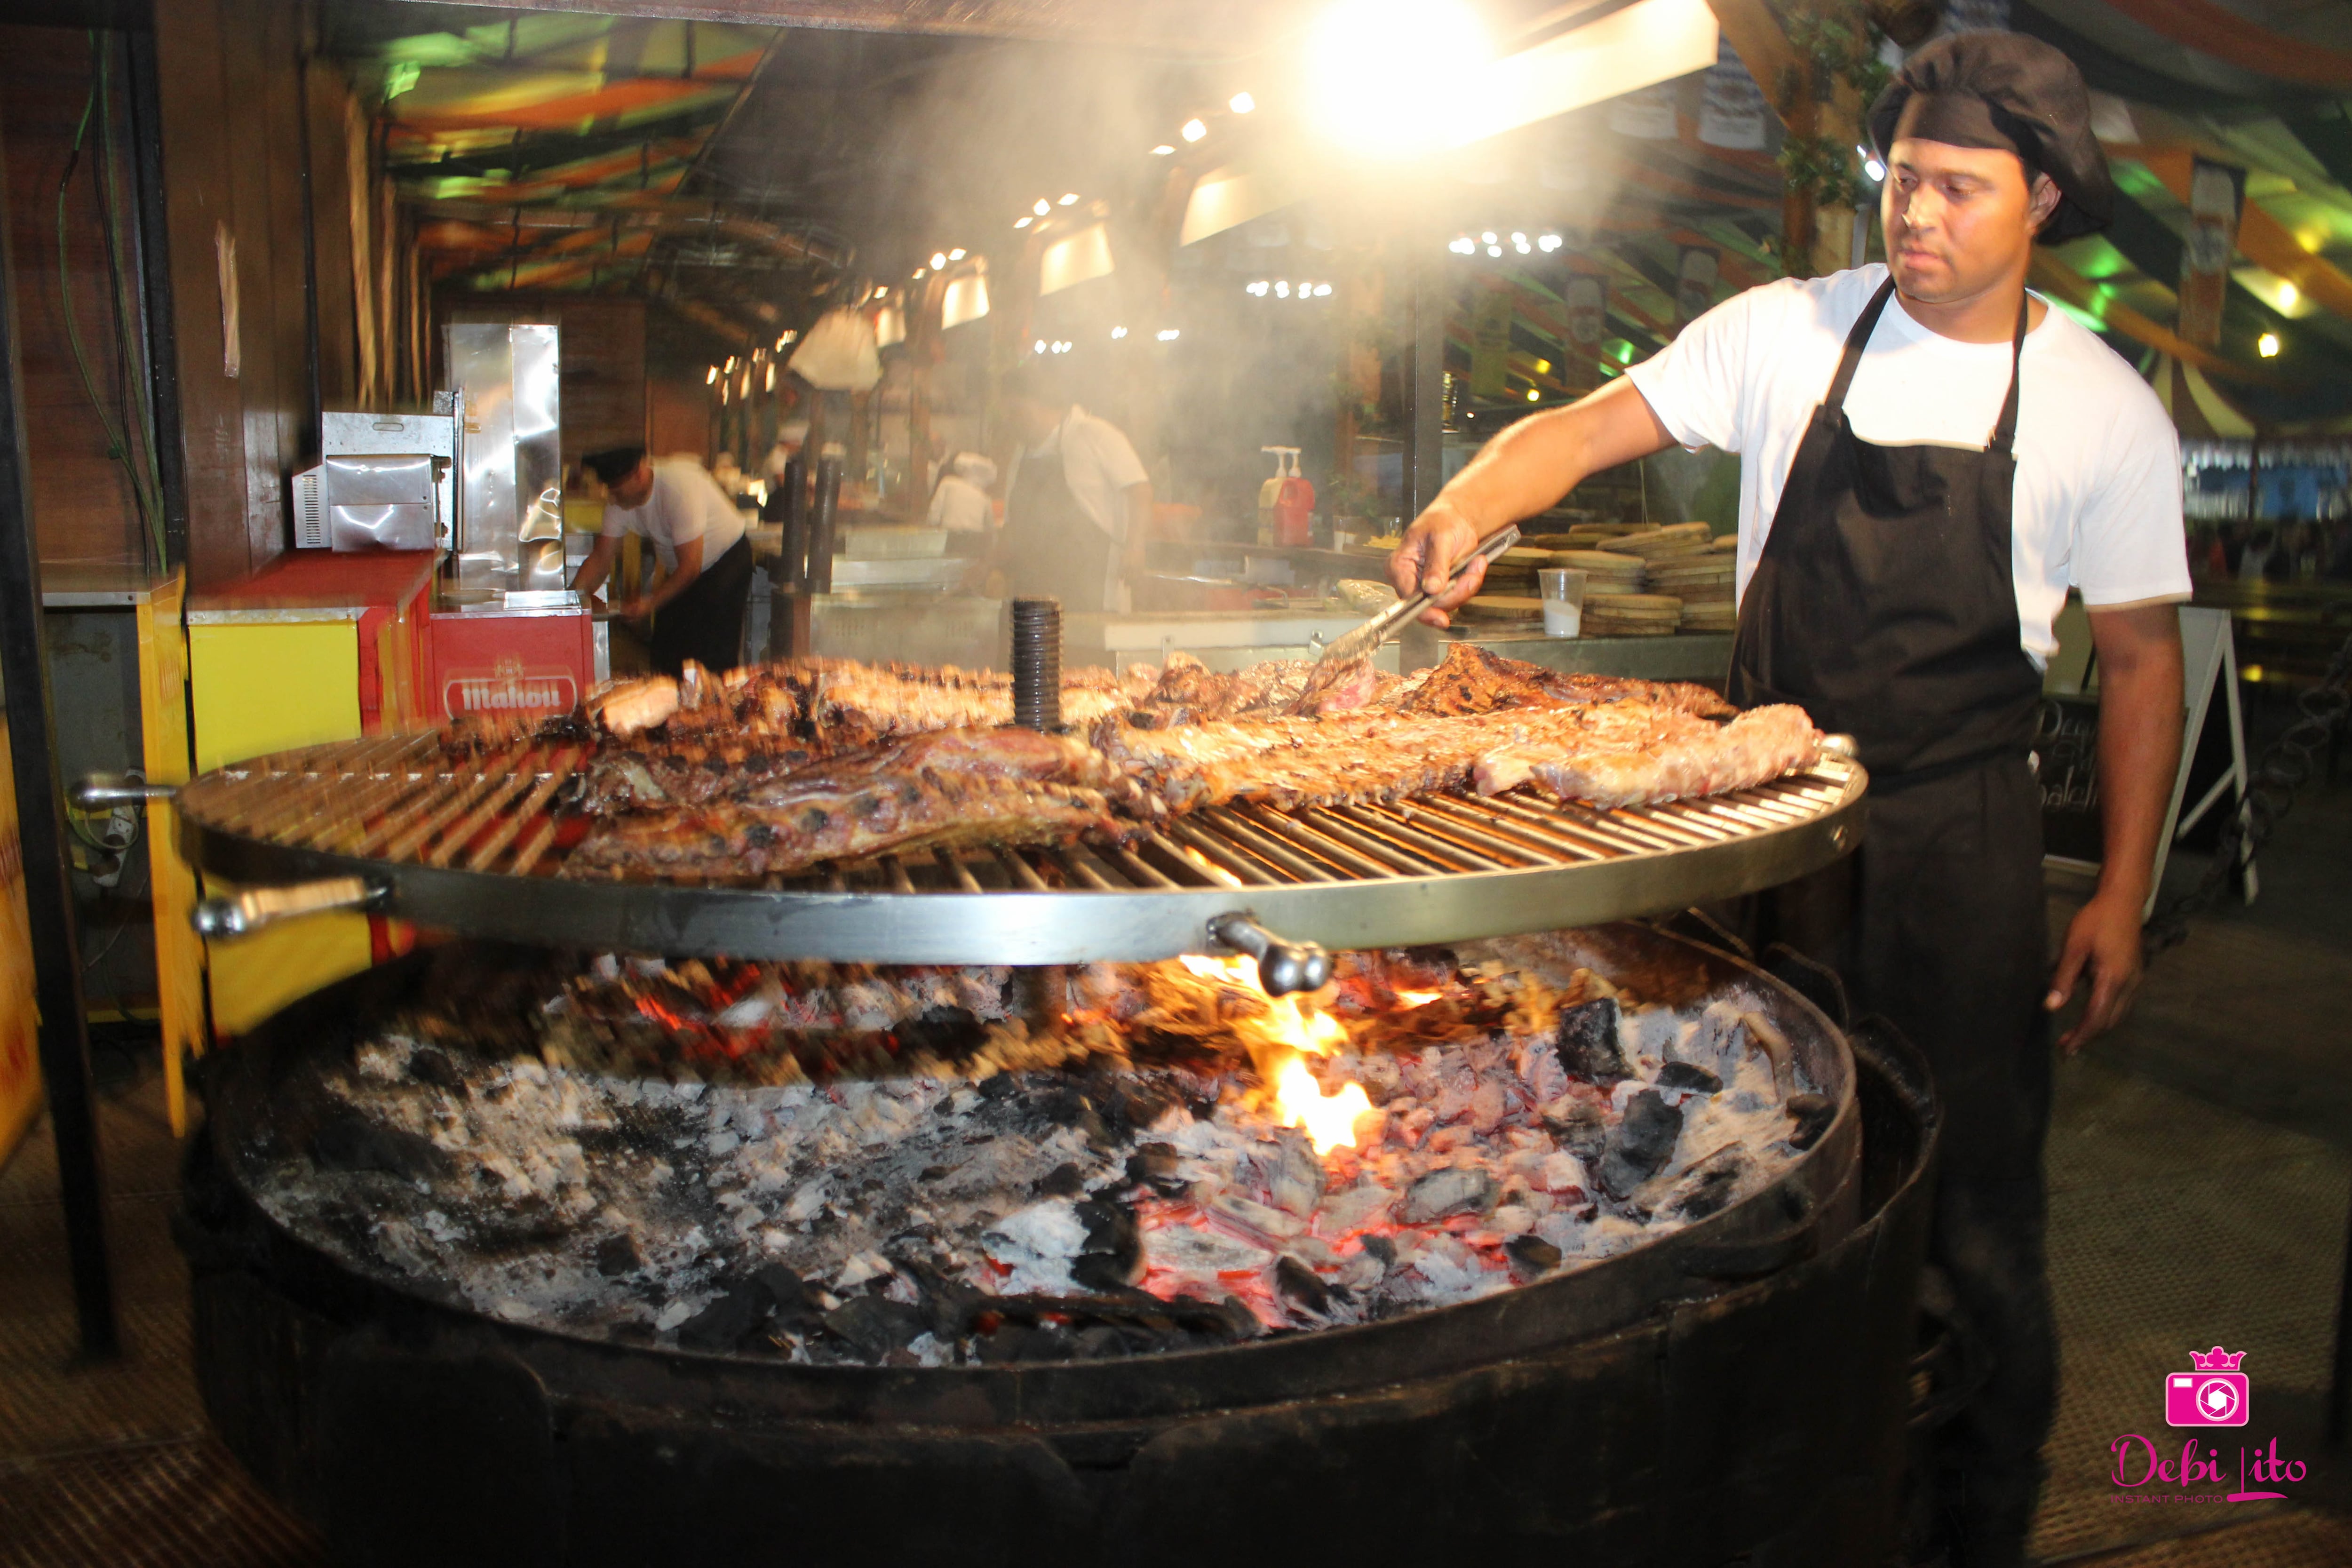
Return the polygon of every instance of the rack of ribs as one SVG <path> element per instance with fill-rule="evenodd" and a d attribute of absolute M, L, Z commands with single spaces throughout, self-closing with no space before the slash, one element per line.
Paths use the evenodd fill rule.
<path fill-rule="evenodd" d="M 1118 833 L 1105 790 L 1121 782 L 1102 754 L 1077 738 L 1004 728 L 941 730 L 898 740 L 758 782 L 720 802 L 605 816 L 596 823 L 565 863 L 562 874 L 572 878 L 736 881 L 801 874 L 825 863 L 893 852 L 980 844 L 1013 846 L 1068 841 L 1088 831 Z"/>

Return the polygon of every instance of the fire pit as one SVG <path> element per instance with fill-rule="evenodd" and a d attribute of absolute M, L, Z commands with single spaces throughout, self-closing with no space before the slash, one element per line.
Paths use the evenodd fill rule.
<path fill-rule="evenodd" d="M 1332 990 L 1275 1002 L 1234 962 L 916 973 L 614 961 L 559 969 L 546 955 L 467 946 L 419 955 L 305 1000 L 217 1063 L 190 1193 L 199 1360 L 215 1422 L 263 1482 L 322 1523 L 347 1561 L 653 1563 L 723 1552 L 1026 1561 L 1316 1553 L 1345 1532 L 1376 1531 L 1383 1553 L 1542 1539 L 1637 1562 L 1714 1562 L 1765 1548 L 1803 1563 L 1873 1560 L 1888 1540 L 1929 1131 L 1920 1101 L 1798 996 L 1732 958 L 1639 927 L 1618 927 L 1446 950 L 1342 955 Z"/>

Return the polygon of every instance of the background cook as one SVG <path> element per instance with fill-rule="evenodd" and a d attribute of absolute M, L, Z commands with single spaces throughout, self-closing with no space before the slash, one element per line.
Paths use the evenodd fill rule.
<path fill-rule="evenodd" d="M 1115 426 L 1076 405 L 1045 372 L 1030 364 L 1008 371 L 999 383 L 1003 407 L 1020 446 L 1005 497 L 1003 521 L 976 577 L 1002 569 L 1007 596 L 1055 596 L 1071 610 L 1123 610 L 1127 578 L 1142 569 L 1154 496 L 1147 472 L 1127 437 Z"/>
<path fill-rule="evenodd" d="M 2021 1563 L 2056 1391 L 2041 1161 L 2051 1094 L 2046 1018 L 2089 973 L 2093 993 L 2069 1048 L 2113 1025 L 2137 990 L 2156 837 L 2177 764 L 2182 709 L 2177 602 L 2189 598 L 2175 433 L 2149 387 L 2092 333 L 2024 291 L 2032 243 L 2089 234 L 2107 223 L 2115 197 L 2079 73 L 2050 46 L 2016 34 L 1971 32 L 1915 54 L 1871 110 L 1870 129 L 1888 169 L 1881 206 L 1891 264 L 1753 289 L 1706 313 L 1658 355 L 1573 407 L 1528 419 L 1492 441 L 1414 522 L 1390 565 L 1401 593 L 1437 586 L 1484 534 L 1553 505 L 1588 474 L 1682 442 L 1740 454 L 1739 621 L 1728 692 L 1736 702 L 1799 701 L 1825 730 L 1853 732 L 1874 776 L 1868 828 L 1859 854 L 1768 904 L 1759 930 L 1836 965 L 1857 1013 L 1887 1015 L 1934 1065 L 1947 1119 L 1931 1262 L 1989 1381 L 1941 1432 L 1916 1519 L 1917 1557 L 1966 1568 Z M 2071 584 L 2084 595 L 2099 660 L 2105 862 L 2097 892 L 2072 923 L 2053 980 L 2047 962 L 2039 794 L 2028 761 L 2054 619 Z M 1429 619 L 1476 592 L 1475 563 Z"/>
<path fill-rule="evenodd" d="M 741 662 L 742 625 L 752 567 L 752 552 L 740 513 L 708 471 L 690 456 L 652 460 L 640 446 L 591 453 L 583 461 L 608 488 L 604 527 L 572 584 L 584 600 L 604 587 L 625 534 L 635 533 L 651 542 L 664 574 L 653 591 L 615 609 L 639 627 L 651 624 L 650 654 L 655 669 L 676 676 L 688 658 L 713 670 L 729 670 Z"/>

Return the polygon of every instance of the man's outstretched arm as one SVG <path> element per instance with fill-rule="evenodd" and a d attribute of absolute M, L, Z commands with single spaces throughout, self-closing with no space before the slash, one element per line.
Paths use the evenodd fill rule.
<path fill-rule="evenodd" d="M 1674 444 L 1674 437 L 1630 379 L 1621 377 L 1570 406 L 1523 419 L 1489 442 L 1412 524 L 1388 565 L 1391 584 L 1404 596 L 1444 589 L 1454 563 L 1472 554 L 1480 541 L 1513 522 L 1546 510 L 1591 474 L 1649 455 Z M 1420 617 L 1441 628 L 1450 623 L 1445 613 L 1475 595 L 1485 576 L 1485 562 L 1478 561 Z"/>

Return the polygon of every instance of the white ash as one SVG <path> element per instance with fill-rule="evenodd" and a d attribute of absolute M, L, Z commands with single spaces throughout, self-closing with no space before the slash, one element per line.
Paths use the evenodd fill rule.
<path fill-rule="evenodd" d="M 388 1131 L 389 1142 L 268 1150 L 254 1184 L 272 1217 L 362 1269 L 515 1323 L 820 1361 L 944 1365 L 1014 1354 L 1122 1353 L 1377 1318 L 1471 1300 L 1625 1251 L 1753 1194 L 1794 1157 L 1789 1093 L 1809 1089 L 1751 1026 L 1757 1003 L 1733 995 L 1693 1010 L 1625 1005 L 1617 1038 L 1631 1077 L 1607 1089 L 1569 1074 L 1548 1041 L 1504 1034 L 1402 1054 L 1343 1052 L 1311 1062 L 1326 1091 L 1360 1083 L 1377 1108 L 1358 1121 L 1359 1144 L 1318 1159 L 1302 1133 L 1278 1126 L 1249 1074 L 1166 1068 L 1001 1073 L 977 1085 L 942 1077 L 759 1086 L 607 1076 L 531 1059 L 460 1058 L 405 1034 L 385 1034 L 318 1075 L 323 1121 Z M 1681 1118 L 1654 1170 L 1615 1155 L 1626 1191 L 1604 1191 L 1604 1164 L 1629 1109 L 1646 1094 Z"/>

